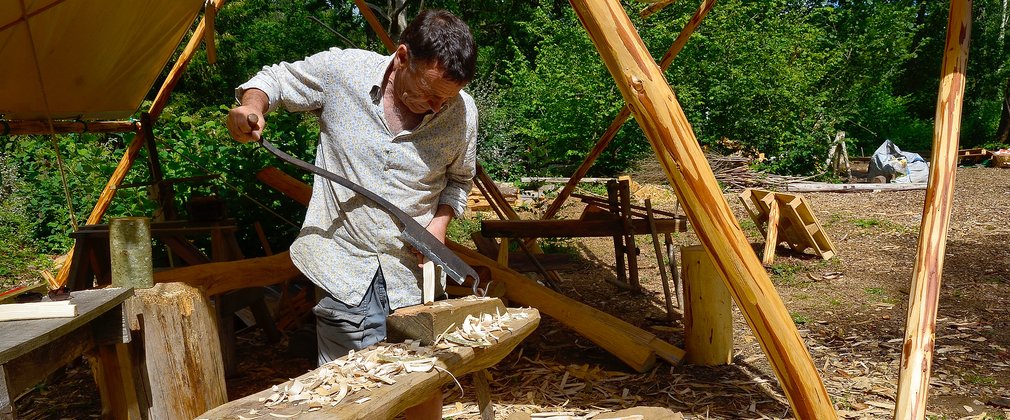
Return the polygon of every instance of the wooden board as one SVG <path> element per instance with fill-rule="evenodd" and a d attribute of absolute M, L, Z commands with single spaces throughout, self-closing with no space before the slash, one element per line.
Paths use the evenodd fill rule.
<path fill-rule="evenodd" d="M 76 317 L 78 313 L 76 306 L 68 301 L 58 301 L 56 302 L 45 302 L 17 303 L 0 305 L 0 322 L 6 321 L 21 320 Z"/>
<path fill-rule="evenodd" d="M 481 221 L 481 232 L 484 236 L 493 237 L 528 238 L 533 237 L 597 237 L 618 236 L 627 234 L 623 219 L 615 216 L 605 219 L 581 220 L 487 220 Z M 682 232 L 686 230 L 686 222 L 682 219 L 676 219 L 660 218 L 655 220 L 656 229 L 657 233 L 665 233 Z M 650 226 L 646 219 L 631 219 L 630 226 L 634 232 L 650 232 Z"/>
<path fill-rule="evenodd" d="M 254 417 L 248 413 L 255 409 L 261 418 L 277 418 L 276 415 L 287 416 L 296 414 L 298 420 L 336 419 L 374 419 L 393 418 L 404 410 L 430 398 L 432 391 L 460 376 L 493 366 L 506 356 L 527 336 L 537 327 L 540 317 L 536 309 L 509 309 L 511 313 L 526 312 L 529 318 L 510 324 L 511 330 L 500 336 L 497 344 L 488 348 L 454 347 L 436 353 L 438 369 L 427 372 L 417 372 L 395 377 L 396 383 L 371 390 L 358 392 L 350 395 L 342 403 L 335 406 L 327 406 L 317 411 L 307 413 L 308 405 L 294 406 L 284 403 L 268 408 L 259 400 L 270 396 L 274 391 L 268 389 L 225 404 L 202 414 L 199 419 L 234 419 Z M 359 404 L 353 402 L 368 396 L 369 401 Z M 298 377 L 301 379 L 311 377 L 314 371 Z"/>

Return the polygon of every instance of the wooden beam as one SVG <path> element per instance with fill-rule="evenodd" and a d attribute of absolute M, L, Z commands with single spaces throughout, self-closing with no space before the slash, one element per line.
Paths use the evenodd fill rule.
<path fill-rule="evenodd" d="M 299 203 L 307 207 L 311 198 L 312 190 L 310 186 L 275 167 L 265 167 L 256 174 L 256 179 L 271 187 Z"/>
<path fill-rule="evenodd" d="M 632 113 L 626 104 L 594 146 L 558 195 L 545 212 L 541 218 L 545 220 L 554 217 L 580 181 L 587 173 L 595 161 L 614 137 Z M 661 60 L 660 68 L 665 71 L 686 44 L 688 40 L 714 5 L 717 0 L 703 0 L 698 9 L 667 51 Z"/>
<path fill-rule="evenodd" d="M 923 190 L 927 189 L 927 183 L 904 183 L 900 184 L 890 183 L 886 184 L 868 183 L 846 183 L 840 184 L 809 182 L 788 183 L 782 187 L 782 191 L 793 192 L 837 192 L 841 193 L 858 192 L 899 191 L 904 191 Z"/>
<path fill-rule="evenodd" d="M 660 69 L 651 58 L 636 30 L 619 2 L 615 0 L 571 0 L 571 3 L 649 141 L 673 186 L 700 241 L 704 246 L 766 354 L 793 409 L 793 414 L 800 419 L 837 418 L 832 403 L 809 354 L 787 310 L 734 216 L 697 141 L 690 124 Z"/>
<path fill-rule="evenodd" d="M 933 139 L 931 168 L 921 223 L 916 261 L 913 271 L 895 407 L 895 419 L 923 419 L 925 413 L 935 334 L 936 320 L 947 236 L 954 192 L 962 109 L 966 80 L 966 70 L 972 19 L 972 0 L 951 0 L 944 56 L 938 95 Z"/>
<path fill-rule="evenodd" d="M 157 272 L 153 275 L 155 283 L 179 282 L 202 288 L 207 295 L 211 296 L 237 289 L 248 287 L 266 286 L 296 279 L 302 275 L 290 260 L 289 254 L 285 251 L 271 256 L 224 262 L 210 263 Z"/>
<path fill-rule="evenodd" d="M 447 240 L 447 246 L 471 266 L 482 266 L 488 268 L 495 282 L 503 282 L 506 287 L 506 296 L 510 302 L 524 306 L 534 307 L 592 341 L 627 364 L 638 372 L 645 372 L 653 367 L 657 356 L 673 364 L 678 364 L 683 360 L 684 351 L 669 344 L 652 334 L 613 316 L 544 287 L 514 271 L 498 264 L 493 260 L 459 244 Z"/>
<path fill-rule="evenodd" d="M 170 94 L 181 78 L 182 74 L 187 67 L 194 55 L 203 39 L 208 27 L 207 22 L 207 15 L 205 14 L 191 36 L 189 41 L 170 71 L 158 92 L 148 111 L 151 115 L 152 121 L 156 121 L 167 104 L 168 100 Z M 212 0 L 214 5 L 208 4 L 207 9 L 213 8 L 220 9 L 226 0 Z"/>
<path fill-rule="evenodd" d="M 139 123 L 135 121 L 54 121 L 50 122 L 38 120 L 5 120 L 0 122 L 0 135 L 32 135 L 78 133 L 124 133 L 138 131 Z"/>
<path fill-rule="evenodd" d="M 623 221 L 617 217 L 605 219 L 583 220 L 485 220 L 481 222 L 481 232 L 483 236 L 492 237 L 527 238 L 534 237 L 595 237 L 620 236 L 628 234 Z M 655 219 L 657 233 L 666 233 L 681 232 L 685 221 L 677 219 Z M 646 232 L 650 230 L 648 220 L 638 219 L 632 219 L 631 225 L 635 232 Z"/>
<path fill-rule="evenodd" d="M 391 53 L 396 49 L 396 45 L 387 33 L 372 11 L 364 0 L 354 0 L 361 14 L 366 20 L 372 29 L 380 39 L 389 52 Z"/>
<path fill-rule="evenodd" d="M 215 25 L 217 9 L 213 0 L 209 0 L 205 3 L 204 14 L 205 31 L 204 29 L 203 39 L 207 56 L 207 62 L 210 64 L 216 64 Z"/>

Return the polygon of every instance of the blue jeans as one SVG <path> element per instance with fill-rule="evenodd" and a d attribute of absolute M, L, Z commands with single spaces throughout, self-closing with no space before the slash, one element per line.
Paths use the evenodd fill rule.
<path fill-rule="evenodd" d="M 313 309 L 317 322 L 318 364 L 323 364 L 346 355 L 352 350 L 360 350 L 386 339 L 386 319 L 390 311 L 385 281 L 380 267 L 373 278 L 370 286 L 358 306 L 350 306 L 334 298 L 328 293 Z"/>

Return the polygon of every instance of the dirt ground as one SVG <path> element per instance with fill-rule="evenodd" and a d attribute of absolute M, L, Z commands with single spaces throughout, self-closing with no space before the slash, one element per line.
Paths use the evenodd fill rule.
<path fill-rule="evenodd" d="M 925 191 L 803 194 L 839 252 L 830 260 L 793 252 L 781 245 L 769 270 L 777 290 L 796 323 L 841 418 L 891 418 L 910 282 Z M 671 366 L 660 362 L 654 370 L 639 375 L 586 339 L 546 316 L 540 326 L 517 350 L 491 370 L 491 388 L 499 419 L 521 412 L 580 418 L 632 406 L 664 406 L 689 418 L 791 418 L 790 407 L 758 343 L 735 307 L 734 363 L 721 367 Z M 954 209 L 947 244 L 928 409 L 932 418 L 1010 418 L 1010 244 L 1010 169 L 962 168 L 958 170 Z M 606 238 L 559 242 L 560 247 L 576 254 L 578 268 L 562 272 L 561 293 L 609 313 L 683 348 L 681 315 L 672 323 L 666 321 L 661 283 L 650 236 L 637 236 L 643 294 L 623 291 L 605 280 L 615 278 L 612 239 Z M 241 375 L 229 381 L 229 393 L 234 399 L 303 373 L 313 365 L 300 350 L 311 336 L 290 333 L 280 344 L 266 344 L 254 328 L 240 334 L 238 344 Z M 98 415 L 97 392 L 88 390 L 88 369 L 82 363 L 21 399 L 24 418 L 85 418 Z M 463 392 L 456 385 L 444 387 L 446 418 L 479 419 L 470 378 L 460 378 Z M 674 211 L 675 203 L 668 186 L 646 184 L 636 197 L 651 193 L 655 207 Z M 752 242 L 763 244 L 755 224 L 750 222 L 734 192 L 726 197 Z M 583 205 L 575 201 L 562 210 L 565 217 L 577 217 Z M 697 237 L 691 233 L 676 235 L 677 245 L 697 244 Z M 530 206 L 523 218 L 534 218 L 544 207 Z M 89 395 L 94 397 L 88 406 L 68 402 Z"/>

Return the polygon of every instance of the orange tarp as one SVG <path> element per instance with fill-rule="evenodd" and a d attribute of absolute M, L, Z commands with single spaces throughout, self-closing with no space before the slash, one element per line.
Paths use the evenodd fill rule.
<path fill-rule="evenodd" d="M 204 0 L 1 0 L 0 5 L 0 117 L 10 120 L 71 119 L 99 120 L 125 118 L 136 111 L 201 9 Z"/>

